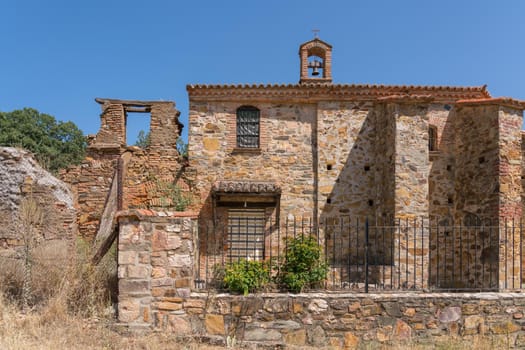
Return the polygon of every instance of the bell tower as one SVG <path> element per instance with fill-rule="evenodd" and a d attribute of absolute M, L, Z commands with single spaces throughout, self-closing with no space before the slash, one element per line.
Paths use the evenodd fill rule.
<path fill-rule="evenodd" d="M 315 83 L 332 83 L 331 63 L 332 53 L 332 46 L 321 40 L 317 36 L 312 40 L 304 43 L 299 47 L 300 65 L 300 84 Z"/>

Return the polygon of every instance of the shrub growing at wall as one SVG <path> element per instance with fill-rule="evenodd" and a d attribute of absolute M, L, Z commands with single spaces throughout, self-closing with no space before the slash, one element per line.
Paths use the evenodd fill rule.
<path fill-rule="evenodd" d="M 224 286 L 232 292 L 239 293 L 246 295 L 250 292 L 254 292 L 260 289 L 270 282 L 270 268 L 268 263 L 264 261 L 247 260 L 242 259 L 226 266 L 224 273 L 224 279 L 223 277 Z"/>
<path fill-rule="evenodd" d="M 302 237 L 290 238 L 287 241 L 285 260 L 280 269 L 280 273 L 278 276 L 278 280 L 283 287 L 292 292 L 298 293 L 307 288 L 312 288 L 320 286 L 320 283 L 325 280 L 329 268 L 322 258 L 322 250 L 315 237 L 309 236 L 300 236 Z"/>

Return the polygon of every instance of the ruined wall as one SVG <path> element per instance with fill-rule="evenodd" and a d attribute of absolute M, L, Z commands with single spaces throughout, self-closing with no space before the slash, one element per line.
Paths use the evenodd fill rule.
<path fill-rule="evenodd" d="M 135 208 L 173 208 L 180 209 L 184 206 L 182 202 L 184 198 L 190 198 L 190 185 L 183 173 L 186 162 L 179 154 L 177 150 L 177 140 L 180 135 L 182 127 L 178 121 L 179 112 L 175 108 L 175 104 L 170 102 L 151 104 L 150 139 L 150 145 L 144 150 L 136 148 L 128 148 L 132 156 L 125 170 L 123 189 L 123 202 L 122 209 Z"/>
<path fill-rule="evenodd" d="M 74 206 L 73 196 L 67 185 L 39 166 L 29 151 L 8 147 L 0 147 L 0 173 L 2 177 L 0 181 L 0 251 L 6 249 L 21 248 L 24 244 L 22 232 L 24 225 L 24 220 L 21 216 L 21 206 L 24 201 L 30 201 L 36 204 L 42 214 L 43 219 L 36 227 L 34 240 L 38 244 L 54 241 L 67 241 L 66 246 L 73 241 L 76 230 L 76 212 Z"/>
<path fill-rule="evenodd" d="M 188 192 L 190 186 L 182 178 L 184 163 L 176 148 L 176 143 L 181 131 L 182 126 L 178 120 L 179 113 L 172 102 L 115 100 L 107 99 L 96 99 L 102 105 L 101 126 L 96 136 L 90 138 L 85 160 L 79 166 L 71 168 L 61 174 L 62 178 L 72 185 L 77 198 L 79 212 L 78 225 L 80 235 L 90 239 L 96 235 L 105 206 L 108 200 L 111 186 L 115 180 L 119 183 L 119 207 L 124 208 L 173 208 L 176 188 L 180 187 L 182 192 Z M 144 150 L 134 146 L 126 146 L 126 119 L 129 112 L 147 112 L 151 113 L 150 126 L 150 146 Z M 121 158 L 127 152 L 130 160 L 124 163 Z"/>

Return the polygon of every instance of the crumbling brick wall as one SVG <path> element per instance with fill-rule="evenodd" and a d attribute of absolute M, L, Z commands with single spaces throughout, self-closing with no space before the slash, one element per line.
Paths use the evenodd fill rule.
<path fill-rule="evenodd" d="M 80 166 L 72 168 L 62 174 L 62 177 L 72 184 L 77 198 L 79 213 L 78 222 L 80 235 L 91 239 L 95 236 L 114 181 L 118 181 L 118 209 L 161 207 L 170 207 L 173 203 L 165 200 L 171 193 L 166 194 L 165 186 L 170 190 L 177 184 L 187 190 L 187 182 L 182 180 L 185 164 L 183 157 L 177 151 L 176 143 L 183 127 L 178 119 L 179 113 L 175 108 L 175 103 L 168 101 L 139 101 L 104 99 L 96 99 L 102 108 L 100 129 L 96 136 L 90 136 L 86 157 Z M 126 144 L 126 131 L 127 115 L 134 112 L 150 113 L 150 145 L 144 149 Z M 122 156 L 128 154 L 129 161 L 124 162 Z"/>

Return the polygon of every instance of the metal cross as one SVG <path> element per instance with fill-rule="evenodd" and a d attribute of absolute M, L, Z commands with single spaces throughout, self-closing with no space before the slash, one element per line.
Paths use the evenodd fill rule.
<path fill-rule="evenodd" d="M 319 35 L 318 35 L 320 31 L 319 29 L 313 29 L 312 31 L 314 34 L 314 38 L 319 38 Z"/>

